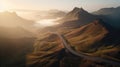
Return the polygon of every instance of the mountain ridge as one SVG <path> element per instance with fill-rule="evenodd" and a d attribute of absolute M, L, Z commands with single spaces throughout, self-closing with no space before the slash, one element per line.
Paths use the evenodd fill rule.
<path fill-rule="evenodd" d="M 59 26 L 66 27 L 64 26 L 71 27 L 79 27 L 83 25 L 87 24 L 98 18 L 98 16 L 96 15 L 94 15 L 88 12 L 82 8 L 75 7 L 72 11 L 69 12 L 66 16 L 59 20 L 57 21 L 61 23 L 61 25 Z"/>
<path fill-rule="evenodd" d="M 110 59 L 119 60 L 120 52 L 119 48 L 120 46 L 120 41 L 119 34 L 120 32 L 116 31 L 112 31 L 114 30 L 113 26 L 110 25 L 109 22 L 104 21 L 106 20 L 105 16 L 98 15 L 94 15 L 85 11 L 84 9 L 79 8 L 75 8 L 70 12 L 65 17 L 61 19 L 61 24 L 57 26 L 51 27 L 46 28 L 47 31 L 48 29 L 46 36 L 42 38 L 39 37 L 39 38 L 34 45 L 35 45 L 33 53 L 29 55 L 28 56 L 27 61 L 28 59 L 28 66 L 36 66 L 34 67 L 43 66 L 41 65 L 46 66 L 46 65 L 50 66 L 54 65 L 56 62 L 59 67 L 75 67 L 73 66 L 80 67 L 96 67 L 100 66 L 105 67 L 114 66 L 110 64 L 109 64 L 99 61 L 88 60 L 83 58 L 74 56 L 69 53 L 71 52 L 65 51 L 64 51 L 66 48 L 62 46 L 61 40 L 55 35 L 48 32 L 54 32 L 54 31 L 64 35 L 66 39 L 67 39 L 70 44 L 69 44 L 73 49 L 74 50 L 79 53 L 82 52 L 83 52 L 91 56 L 100 57 L 106 59 Z M 49 62 L 49 60 L 54 60 L 51 62 Z M 87 20 L 89 17 L 90 19 L 91 20 Z M 88 16 L 83 16 L 86 14 Z M 61 52 L 63 53 L 65 54 L 61 54 Z M 81 19 L 82 17 L 83 19 L 83 20 Z M 82 14 L 80 13 L 83 12 Z M 92 20 L 91 18 L 92 15 Z M 69 19 L 64 19 L 67 18 Z M 76 18 L 77 16 L 77 20 Z M 87 21 L 85 21 L 86 19 Z M 56 53 L 57 51 L 57 55 Z M 45 61 L 42 61 L 43 60 Z M 74 60 L 76 61 L 73 61 Z M 48 63 L 45 63 L 46 62 Z"/>
<path fill-rule="evenodd" d="M 119 30 L 120 30 L 120 22 L 119 24 L 120 20 L 119 17 L 120 17 L 119 13 L 120 15 L 120 6 L 115 8 L 114 7 L 110 8 L 103 8 L 99 10 L 92 13 L 92 14 L 97 15 L 102 15 L 102 17 L 101 17 L 105 22 L 109 24 L 113 27 Z"/>

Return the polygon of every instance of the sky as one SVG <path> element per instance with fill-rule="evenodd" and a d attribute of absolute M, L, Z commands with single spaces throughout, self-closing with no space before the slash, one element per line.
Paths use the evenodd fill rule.
<path fill-rule="evenodd" d="M 75 7 L 82 7 L 87 10 L 89 11 L 93 11 L 97 10 L 101 8 L 108 7 L 115 7 L 120 6 L 120 0 L 0 0 L 0 10 L 4 9 L 8 10 L 9 9 L 19 9 L 34 10 L 47 10 L 54 9 L 63 10 L 67 10 L 67 11 L 71 10 Z"/>

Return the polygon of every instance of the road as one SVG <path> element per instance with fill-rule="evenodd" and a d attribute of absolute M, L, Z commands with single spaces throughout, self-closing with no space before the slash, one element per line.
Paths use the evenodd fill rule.
<path fill-rule="evenodd" d="M 72 49 L 69 42 L 68 43 L 67 39 L 65 39 L 64 35 L 62 35 L 58 33 L 54 33 L 52 34 L 56 34 L 61 40 L 63 44 L 63 45 L 70 53 L 79 57 L 81 57 L 89 60 L 98 61 L 104 62 L 109 64 L 116 65 L 120 67 L 120 62 L 119 61 L 115 61 L 106 59 L 100 57 L 96 57 L 90 56 L 82 52 L 79 52 L 79 53 Z"/>

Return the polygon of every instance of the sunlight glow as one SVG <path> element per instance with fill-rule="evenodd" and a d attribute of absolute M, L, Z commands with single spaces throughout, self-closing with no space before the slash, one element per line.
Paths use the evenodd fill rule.
<path fill-rule="evenodd" d="M 8 10 L 5 6 L 1 5 L 0 6 L 0 12 L 8 11 Z"/>
<path fill-rule="evenodd" d="M 0 6 L 0 12 L 3 12 L 4 11 L 3 7 Z"/>

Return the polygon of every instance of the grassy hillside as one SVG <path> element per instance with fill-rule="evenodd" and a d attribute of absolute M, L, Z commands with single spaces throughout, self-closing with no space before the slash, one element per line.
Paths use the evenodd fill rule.
<path fill-rule="evenodd" d="M 101 21 L 97 20 L 94 21 L 88 24 L 78 28 L 69 30 L 69 32 L 64 30 L 63 29 L 64 33 L 63 34 L 65 35 L 66 39 L 70 42 L 71 46 L 75 51 L 79 53 L 79 52 L 83 52 L 89 55 L 93 56 L 97 56 L 102 58 L 109 59 L 114 61 L 118 61 L 118 63 L 120 59 L 119 56 L 119 52 L 120 52 L 119 48 L 120 42 L 120 38 L 117 37 L 119 33 L 113 32 L 109 32 L 105 26 L 101 24 Z M 57 63 L 59 63 L 60 64 L 56 64 L 60 67 L 74 67 L 72 66 L 81 67 L 91 67 L 89 66 L 96 67 L 110 67 L 108 66 L 114 67 L 118 67 L 113 65 L 101 62 L 89 60 L 82 58 L 71 55 L 68 51 L 64 50 L 64 48 L 62 44 L 60 39 L 55 35 L 48 33 L 46 37 L 41 38 L 37 40 L 34 46 L 34 52 L 32 54 L 28 55 L 28 59 L 27 57 L 28 62 L 27 65 L 33 67 L 38 67 L 42 65 L 42 67 L 51 67 Z"/>

